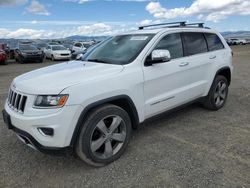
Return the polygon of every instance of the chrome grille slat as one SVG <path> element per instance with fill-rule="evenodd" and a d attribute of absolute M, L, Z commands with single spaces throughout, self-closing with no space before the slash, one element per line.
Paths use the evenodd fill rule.
<path fill-rule="evenodd" d="M 27 99 L 27 96 L 21 94 L 11 89 L 9 92 L 8 98 L 7 100 L 8 104 L 10 107 L 11 108 L 16 111 L 22 113 L 24 112 L 25 107 Z"/>

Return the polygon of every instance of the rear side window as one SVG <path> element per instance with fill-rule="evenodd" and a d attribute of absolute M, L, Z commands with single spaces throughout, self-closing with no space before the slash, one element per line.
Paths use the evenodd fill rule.
<path fill-rule="evenodd" d="M 205 33 L 206 41 L 207 39 L 208 47 L 209 51 L 213 51 L 223 49 L 224 47 L 224 46 L 221 41 L 219 37 L 215 34 Z"/>
<path fill-rule="evenodd" d="M 183 57 L 183 53 L 182 42 L 181 37 L 179 33 L 174 33 L 176 34 L 170 34 L 161 39 L 160 41 L 155 48 L 155 49 L 159 49 L 168 50 L 170 52 L 171 58 L 171 59 L 175 59 L 178 58 Z"/>
<path fill-rule="evenodd" d="M 185 55 L 193 55 L 203 53 L 208 51 L 206 41 L 204 35 L 201 33 L 197 33 L 193 32 L 195 33 L 184 33 L 182 34 L 184 41 L 184 45 Z"/>

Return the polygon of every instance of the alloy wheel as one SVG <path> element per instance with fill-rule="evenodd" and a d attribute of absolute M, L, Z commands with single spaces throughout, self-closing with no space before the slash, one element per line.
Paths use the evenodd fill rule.
<path fill-rule="evenodd" d="M 112 115 L 114 116 L 108 116 L 104 118 L 96 124 L 91 135 L 90 140 L 90 147 L 92 152 L 95 157 L 102 159 L 107 159 L 111 157 L 117 153 L 122 147 L 125 141 L 126 137 L 126 126 L 124 121 L 121 117 L 117 115 Z"/>
<path fill-rule="evenodd" d="M 226 99 L 227 95 L 227 85 L 224 81 L 220 81 L 217 85 L 215 89 L 214 97 L 215 105 L 218 107 L 223 105 Z"/>

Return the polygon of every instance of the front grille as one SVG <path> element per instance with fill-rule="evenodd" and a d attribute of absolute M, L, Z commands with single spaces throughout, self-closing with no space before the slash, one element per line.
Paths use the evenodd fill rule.
<path fill-rule="evenodd" d="M 69 54 L 61 54 L 61 56 L 69 56 Z"/>
<path fill-rule="evenodd" d="M 24 111 L 27 99 L 27 96 L 23 95 L 12 90 L 10 90 L 9 95 L 7 101 L 7 102 L 9 106 L 10 107 L 14 110 L 18 112 L 23 113 Z"/>

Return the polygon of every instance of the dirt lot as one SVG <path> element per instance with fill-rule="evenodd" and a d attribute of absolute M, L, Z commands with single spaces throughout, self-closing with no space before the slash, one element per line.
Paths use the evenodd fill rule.
<path fill-rule="evenodd" d="M 169 115 L 164 115 L 143 125 L 139 130 L 134 132 L 133 136 L 128 148 L 123 156 L 117 161 L 103 168 L 94 168 L 87 165 L 72 156 L 63 156 L 59 157 L 46 155 L 32 150 L 31 148 L 27 147 L 18 140 L 13 132 L 6 129 L 1 116 L 0 119 L 0 187 L 228 187 L 250 187 L 250 66 L 250 45 L 233 47 L 234 53 L 234 61 L 235 69 L 227 104 L 224 108 L 217 112 L 208 111 L 202 108 L 198 105 L 192 105 L 182 110 Z M 41 67 L 53 64 L 53 62 L 48 62 L 41 64 L 24 64 L 24 65 L 13 63 L 6 66 L 0 66 L 0 106 L 3 107 L 4 101 L 7 94 L 9 84 L 13 78 L 22 73 Z"/>

